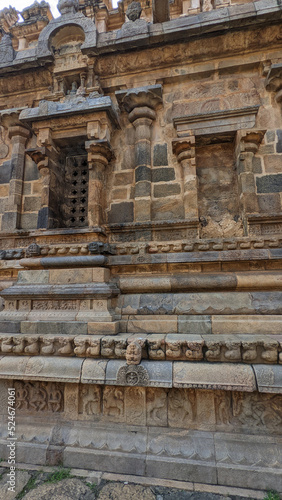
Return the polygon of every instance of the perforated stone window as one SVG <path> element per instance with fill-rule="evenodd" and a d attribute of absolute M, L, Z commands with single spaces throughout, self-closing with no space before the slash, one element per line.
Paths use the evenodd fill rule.
<path fill-rule="evenodd" d="M 66 227 L 84 227 L 88 225 L 88 219 L 87 215 L 88 211 L 88 182 L 89 178 L 87 156 L 83 155 L 78 155 L 74 156 L 66 156 L 65 175 L 65 194 L 64 217 Z"/>

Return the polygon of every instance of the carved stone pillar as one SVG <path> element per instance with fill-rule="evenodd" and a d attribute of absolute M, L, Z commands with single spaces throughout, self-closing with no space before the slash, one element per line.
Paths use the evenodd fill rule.
<path fill-rule="evenodd" d="M 2 219 L 2 231 L 11 231 L 20 228 L 20 222 L 22 199 L 23 179 L 25 159 L 25 147 L 27 139 L 30 137 L 30 131 L 24 126 L 19 124 L 9 127 L 9 137 L 11 140 L 12 147 L 11 160 L 11 177 L 9 185 L 9 197 L 7 207 Z"/>
<path fill-rule="evenodd" d="M 105 169 L 109 162 L 113 156 L 113 153 L 110 145 L 108 141 L 98 140 L 86 141 L 85 148 L 88 153 L 89 183 L 88 200 L 88 222 L 89 226 L 99 226 L 105 222 Z"/>
<path fill-rule="evenodd" d="M 240 201 L 243 217 L 247 213 L 255 213 L 259 211 L 256 189 L 255 177 L 253 171 L 253 158 L 258 149 L 266 131 L 250 130 L 251 131 L 243 131 L 239 133 L 239 150 L 240 148 L 238 167 L 238 175 L 239 185 Z"/>
<path fill-rule="evenodd" d="M 132 123 L 135 129 L 135 190 L 134 194 L 135 202 L 135 213 L 134 218 L 136 222 L 151 221 L 151 126 L 156 117 L 155 107 L 161 102 L 162 88 L 159 84 L 155 86 L 138 88 L 130 90 L 126 93 L 122 91 L 116 93 L 118 100 L 122 99 L 122 103 L 125 109 L 129 114 L 129 119 Z"/>
<path fill-rule="evenodd" d="M 172 144 L 174 153 L 175 153 L 183 171 L 183 181 L 184 203 L 184 207 L 185 219 L 198 218 L 199 217 L 198 210 L 198 183 L 196 171 L 195 150 L 195 136 L 185 138 L 175 139 Z"/>

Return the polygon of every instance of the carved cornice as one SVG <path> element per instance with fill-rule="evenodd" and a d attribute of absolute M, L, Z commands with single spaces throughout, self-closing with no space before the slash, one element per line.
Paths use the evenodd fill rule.
<path fill-rule="evenodd" d="M 255 119 L 260 105 L 246 107 L 235 109 L 230 109 L 214 111 L 197 114 L 182 116 L 177 116 L 173 118 L 173 123 L 179 137 L 184 137 L 190 134 L 197 136 L 213 135 L 217 134 L 218 135 L 232 132 L 234 133 L 241 129 L 245 129 L 252 128 L 255 124 Z"/>
<path fill-rule="evenodd" d="M 211 363 L 242 363 L 279 364 L 282 360 L 282 344 L 281 339 L 276 339 L 272 336 L 255 336 L 251 340 L 249 335 L 196 335 L 155 334 L 151 339 L 146 334 L 111 337 L 107 336 L 83 335 L 55 335 L 0 334 L 0 354 L 10 356 L 50 356 L 88 358 L 116 359 L 125 360 L 127 356 L 127 348 L 135 341 L 141 345 L 140 359 L 148 359 L 152 361 L 172 361 L 176 360 L 189 362 L 198 361 L 205 361 Z"/>

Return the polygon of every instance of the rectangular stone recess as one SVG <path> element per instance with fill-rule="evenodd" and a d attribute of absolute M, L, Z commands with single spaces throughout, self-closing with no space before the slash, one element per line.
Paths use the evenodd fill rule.
<path fill-rule="evenodd" d="M 266 393 L 282 394 L 282 365 L 266 366 L 268 365 L 255 365 L 253 366 L 257 382 L 258 390 L 259 392 Z"/>
<path fill-rule="evenodd" d="M 235 364 L 214 363 L 213 365 L 202 363 L 197 363 L 193 362 L 189 363 L 183 362 L 175 362 L 173 365 L 173 386 L 175 387 L 207 389 L 217 389 L 252 392 L 256 390 L 256 383 L 254 373 L 251 366 Z"/>
<path fill-rule="evenodd" d="M 44 357 L 38 356 L 21 358 L 20 361 L 16 358 L 12 358 L 8 356 L 0 358 L 0 378 L 5 379 L 33 380 L 37 380 L 73 382 L 77 383 L 80 381 L 81 367 L 84 359 L 72 358 L 66 358 L 62 359 L 54 357 Z"/>

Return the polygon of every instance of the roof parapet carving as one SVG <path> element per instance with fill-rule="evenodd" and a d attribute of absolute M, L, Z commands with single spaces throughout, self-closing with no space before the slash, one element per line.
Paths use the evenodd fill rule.
<path fill-rule="evenodd" d="M 21 16 L 23 17 L 24 21 L 25 24 L 29 23 L 29 24 L 41 19 L 46 19 L 51 20 L 53 16 L 52 15 L 50 11 L 50 7 L 48 3 L 43 0 L 40 3 L 36 1 L 31 5 L 27 7 L 21 12 Z"/>
<path fill-rule="evenodd" d="M 61 15 L 68 14 L 73 14 L 79 11 L 79 1 L 77 0 L 59 0 L 57 7 Z"/>
<path fill-rule="evenodd" d="M 9 8 L 5 8 L 0 11 L 0 24 L 1 30 L 5 33 L 9 33 L 10 28 L 17 23 L 18 19 L 18 13 L 16 9 L 10 6 Z"/>
<path fill-rule="evenodd" d="M 52 55 L 51 46 L 52 48 L 52 39 L 59 30 L 73 26 L 81 27 L 85 35 L 85 40 L 81 47 L 81 50 L 86 49 L 89 47 L 95 47 L 97 42 L 97 30 L 93 21 L 77 11 L 78 7 L 78 0 L 60 0 L 58 7 L 62 15 L 56 19 L 52 19 L 48 25 L 41 32 L 38 40 L 37 53 L 37 58 L 44 58 Z"/>

